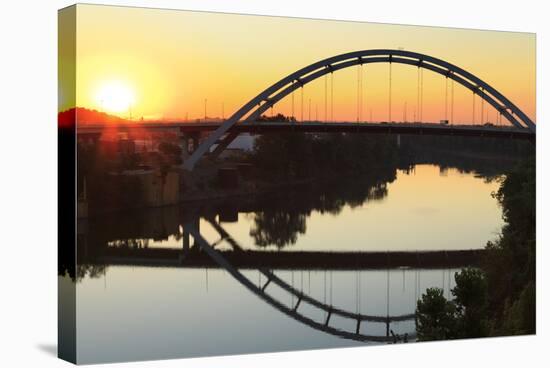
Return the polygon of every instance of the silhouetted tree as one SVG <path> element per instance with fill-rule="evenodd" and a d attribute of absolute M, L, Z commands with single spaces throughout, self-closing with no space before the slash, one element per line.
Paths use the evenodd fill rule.
<path fill-rule="evenodd" d="M 293 116 L 286 116 L 280 113 L 277 114 L 273 116 L 262 115 L 255 121 L 262 122 L 296 122 L 296 118 Z"/>
<path fill-rule="evenodd" d="M 480 337 L 488 336 L 488 318 L 487 314 L 488 296 L 487 282 L 483 270 L 471 268 L 467 268 L 455 274 L 455 279 L 456 285 L 451 291 L 454 297 L 454 302 L 456 306 L 459 331 L 459 336 L 467 338 Z"/>
<path fill-rule="evenodd" d="M 305 234 L 306 228 L 306 215 L 293 211 L 267 211 L 254 214 L 254 227 L 250 230 L 250 234 L 254 239 L 256 245 L 263 247 L 274 245 L 278 248 L 282 248 L 289 245 L 295 244 L 297 239 L 298 234 Z"/>
<path fill-rule="evenodd" d="M 536 239 L 536 172 L 535 157 L 521 163 L 515 170 L 507 175 L 495 196 L 503 208 L 503 217 L 506 223 L 503 228 L 501 236 L 495 241 L 487 244 L 483 269 L 486 273 L 489 287 L 489 307 L 494 313 L 491 323 L 491 335 L 523 334 L 535 332 L 535 311 Z"/>
<path fill-rule="evenodd" d="M 443 295 L 443 290 L 439 288 L 428 288 L 417 303 L 416 314 L 416 325 L 417 337 L 419 341 L 440 340 L 444 340 L 457 338 L 458 326 L 456 316 L 456 308 L 454 303 L 446 299 Z"/>
<path fill-rule="evenodd" d="M 501 325 L 496 327 L 493 332 L 497 335 L 516 335 L 533 334 L 536 330 L 536 321 L 535 317 L 536 303 L 536 297 L 535 282 L 529 282 L 519 295 L 519 298 L 512 302 L 507 298 L 504 308 Z"/>
<path fill-rule="evenodd" d="M 536 293 L 535 270 L 535 162 L 531 157 L 506 176 L 495 196 L 503 208 L 503 216 L 506 223 L 498 240 L 487 244 L 485 258 L 481 269 L 465 269 L 455 275 L 456 287 L 452 289 L 453 301 L 446 301 L 442 294 L 430 289 L 422 297 L 417 306 L 418 320 L 417 327 L 420 340 L 448 338 L 450 336 L 467 338 L 494 335 L 530 334 L 535 333 L 535 299 Z M 450 325 L 457 329 L 452 334 L 446 334 Z M 455 311 L 450 315 L 451 304 Z"/>

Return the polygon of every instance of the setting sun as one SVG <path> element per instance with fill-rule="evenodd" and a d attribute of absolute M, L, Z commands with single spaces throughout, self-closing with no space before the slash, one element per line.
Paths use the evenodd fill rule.
<path fill-rule="evenodd" d="M 129 86 L 119 81 L 109 81 L 100 85 L 95 95 L 97 104 L 105 111 L 115 113 L 120 113 L 128 111 L 135 102 L 135 94 L 133 89 Z"/>

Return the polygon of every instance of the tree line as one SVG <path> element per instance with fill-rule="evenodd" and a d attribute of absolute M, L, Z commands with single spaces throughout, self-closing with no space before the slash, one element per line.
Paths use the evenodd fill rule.
<path fill-rule="evenodd" d="M 497 240 L 487 243 L 485 255 L 480 269 L 464 269 L 455 275 L 456 286 L 452 291 L 453 299 L 447 300 L 443 295 L 443 290 L 438 288 L 429 288 L 417 303 L 417 336 L 420 341 L 512 335 L 534 334 L 536 330 L 536 305 L 535 256 L 536 250 L 535 157 L 524 160 L 502 180 L 499 189 L 494 195 L 502 207 L 505 224 Z"/>

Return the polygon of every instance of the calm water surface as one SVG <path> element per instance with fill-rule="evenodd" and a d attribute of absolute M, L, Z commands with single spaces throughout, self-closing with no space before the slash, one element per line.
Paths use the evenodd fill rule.
<path fill-rule="evenodd" d="M 82 273 L 77 285 L 77 324 L 78 358 L 82 363 L 153 359 L 352 346 L 380 343 L 353 341 L 309 326 L 285 314 L 248 289 L 224 268 L 179 267 L 159 261 L 156 265 L 134 256 L 130 249 L 123 262 L 113 258 L 101 258 L 100 266 Z M 285 211 L 249 212 L 239 211 L 232 221 L 219 224 L 242 248 L 259 251 L 280 252 L 341 252 L 449 250 L 479 249 L 495 237 L 503 224 L 500 207 L 490 194 L 498 189 L 498 182 L 450 169 L 442 172 L 437 166 L 419 165 L 411 172 L 398 171 L 396 179 L 384 185 L 384 194 L 359 203 L 343 203 L 336 212 L 314 209 Z M 416 269 L 412 268 L 367 270 L 305 269 L 276 269 L 272 272 L 287 284 L 320 302 L 349 312 L 377 316 L 396 316 L 414 313 L 415 301 L 429 287 L 441 287 L 447 296 L 454 285 L 453 275 L 459 269 Z M 173 224 L 167 225 L 159 219 L 155 226 L 170 229 L 157 236 L 140 233 L 142 222 L 123 232 L 117 224 L 124 219 L 119 216 L 103 225 L 105 236 L 89 235 L 86 249 L 78 249 L 85 256 L 96 248 L 107 249 L 120 246 L 131 238 L 134 243 L 151 250 L 182 250 L 182 227 Z M 297 297 L 272 283 L 264 290 L 267 294 L 291 309 L 297 304 Z M 386 336 L 388 326 L 383 322 L 361 322 L 359 333 L 367 335 Z M 321 324 L 326 321 L 327 313 L 303 301 L 299 307 L 300 313 Z M 199 223 L 200 234 L 211 244 L 221 239 L 219 234 L 204 216 Z M 342 331 L 356 331 L 355 321 L 338 316 L 331 316 L 329 326 Z M 394 333 L 414 335 L 414 319 L 391 323 L 389 327 Z M 239 270 L 254 285 L 263 286 L 267 279 L 257 268 Z M 233 247 L 226 239 L 215 246 L 219 250 L 229 250 Z"/>

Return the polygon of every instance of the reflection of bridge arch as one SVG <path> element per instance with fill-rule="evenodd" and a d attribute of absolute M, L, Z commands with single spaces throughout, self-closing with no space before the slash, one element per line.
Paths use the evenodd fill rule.
<path fill-rule="evenodd" d="M 222 256 L 193 226 L 186 226 L 184 231 L 192 236 L 197 244 L 217 263 L 226 270 L 238 281 L 263 300 L 288 316 L 317 330 L 348 339 L 359 341 L 388 342 L 396 340 L 389 333 L 390 323 L 415 319 L 415 315 L 411 314 L 395 316 L 376 316 L 350 312 L 319 301 L 288 284 L 271 271 L 264 268 L 257 268 L 268 279 L 261 287 L 252 282 Z M 297 298 L 296 304 L 291 308 L 264 292 L 270 283 L 275 284 L 293 296 Z M 375 322 L 381 322 L 386 324 L 386 336 L 367 335 L 359 332 L 362 321 Z M 299 312 L 299 307 L 302 301 L 306 302 L 327 314 L 325 321 L 321 323 L 310 318 Z M 354 332 L 338 329 L 329 325 L 330 317 L 336 315 L 356 322 L 356 328 Z M 224 240 L 228 241 L 236 251 L 242 248 L 215 221 L 209 221 Z M 416 333 L 410 333 L 408 338 L 414 338 Z"/>
<path fill-rule="evenodd" d="M 254 121 L 265 111 L 283 98 L 302 86 L 327 74 L 353 66 L 372 63 L 398 63 L 426 69 L 451 79 L 467 88 L 482 98 L 502 114 L 514 126 L 535 132 L 536 126 L 530 118 L 512 102 L 490 85 L 474 75 L 459 67 L 440 59 L 428 55 L 402 50 L 374 49 L 347 53 L 331 57 L 314 63 L 290 74 L 263 91 L 239 109 L 201 144 L 184 164 L 184 168 L 192 170 L 200 158 L 227 133 L 230 128 L 241 120 L 248 121 Z"/>

